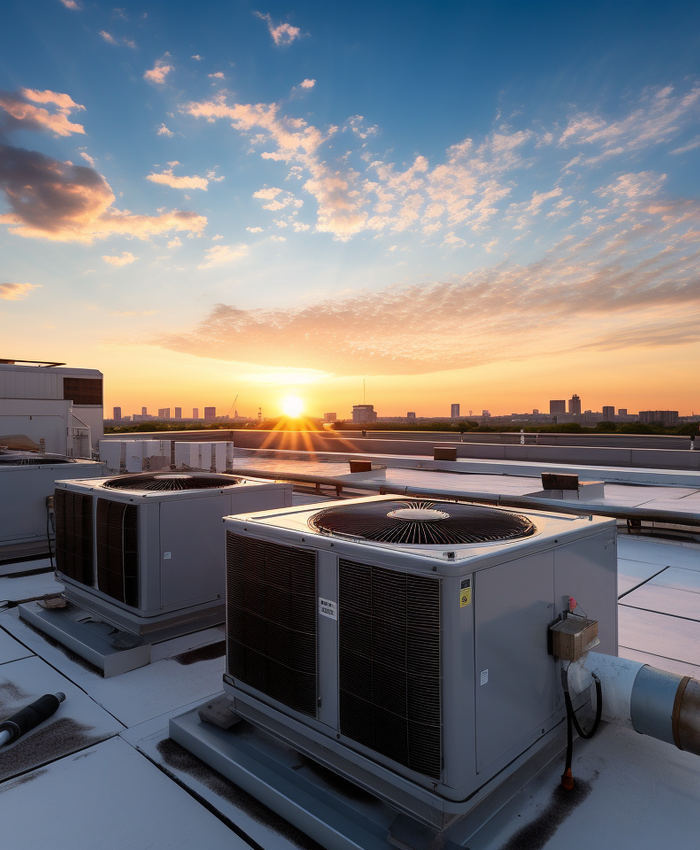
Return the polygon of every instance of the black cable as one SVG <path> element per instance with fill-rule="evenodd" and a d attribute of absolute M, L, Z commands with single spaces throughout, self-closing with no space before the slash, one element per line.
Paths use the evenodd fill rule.
<path fill-rule="evenodd" d="M 567 790 L 572 790 L 574 786 L 574 781 L 571 770 L 573 751 L 573 728 L 575 727 L 579 736 L 585 739 L 591 739 L 596 732 L 600 724 L 602 713 L 602 688 L 600 680 L 594 673 L 592 674 L 596 687 L 596 713 L 592 728 L 586 734 L 580 725 L 575 713 L 568 688 L 568 670 L 562 670 L 562 684 L 565 698 L 567 721 L 567 744 L 565 770 L 561 777 L 561 786 Z"/>
<path fill-rule="evenodd" d="M 51 521 L 52 509 L 47 499 L 46 520 L 46 530 L 48 547 L 49 551 L 50 564 L 51 570 L 55 569 L 54 565 L 53 552 L 51 542 Z M 54 535 L 55 533 L 55 523 L 54 525 Z"/>
<path fill-rule="evenodd" d="M 568 684 L 564 679 L 564 693 L 567 712 L 567 716 L 570 716 L 578 735 L 584 739 L 591 739 L 596 732 L 600 724 L 602 713 L 602 687 L 599 678 L 594 674 L 592 674 L 596 685 L 596 710 L 594 722 L 588 733 L 584 732 L 577 719 L 568 689 Z"/>

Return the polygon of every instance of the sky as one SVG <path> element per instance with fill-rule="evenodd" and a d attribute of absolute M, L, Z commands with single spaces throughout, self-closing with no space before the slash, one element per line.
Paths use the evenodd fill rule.
<path fill-rule="evenodd" d="M 278 415 L 283 396 L 300 395 L 311 415 L 350 416 L 352 404 L 372 403 L 380 416 L 448 416 L 452 402 L 468 413 L 548 410 L 548 400 L 581 396 L 583 408 L 678 409 L 683 416 L 700 410 L 700 9 L 698 3 L 424 2 L 377 0 L 282 2 L 89 2 L 85 0 L 3 0 L 0 36 L 0 358 L 60 361 L 104 371 L 106 411 L 217 406 L 217 414 Z"/>

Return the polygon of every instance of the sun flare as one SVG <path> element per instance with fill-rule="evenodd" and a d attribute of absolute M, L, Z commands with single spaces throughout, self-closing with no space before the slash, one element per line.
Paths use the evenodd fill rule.
<path fill-rule="evenodd" d="M 298 418 L 303 411 L 304 407 L 304 403 L 302 399 L 295 395 L 287 395 L 282 401 L 281 406 L 285 415 L 291 418 Z"/>

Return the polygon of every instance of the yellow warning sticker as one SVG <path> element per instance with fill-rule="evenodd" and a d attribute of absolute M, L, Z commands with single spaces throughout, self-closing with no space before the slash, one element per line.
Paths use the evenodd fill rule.
<path fill-rule="evenodd" d="M 470 578 L 462 580 L 460 588 L 460 607 L 465 607 L 471 604 L 472 591 L 471 586 L 471 579 Z"/>

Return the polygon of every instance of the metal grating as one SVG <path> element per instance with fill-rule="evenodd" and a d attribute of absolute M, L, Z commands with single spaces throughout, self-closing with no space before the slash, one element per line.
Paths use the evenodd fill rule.
<path fill-rule="evenodd" d="M 90 587 L 94 584 L 93 517 L 93 497 L 56 488 L 54 496 L 54 507 L 56 519 L 56 560 L 57 570 L 65 576 Z"/>
<path fill-rule="evenodd" d="M 412 575 L 340 559 L 339 564 L 339 644 L 340 730 L 342 734 L 426 776 L 439 779 L 442 765 L 441 736 L 440 603 L 438 579 Z"/>
<path fill-rule="evenodd" d="M 406 499 L 362 503 L 329 508 L 314 515 L 309 522 L 310 526 L 321 533 L 401 545 L 440 545 L 444 546 L 513 540 L 533 535 L 536 531 L 534 524 L 526 517 L 512 512 L 486 507 L 449 502 Z"/>
<path fill-rule="evenodd" d="M 106 489 L 144 491 L 163 491 L 167 492 L 187 490 L 220 489 L 237 485 L 241 483 L 241 479 L 221 474 L 158 473 L 144 473 L 111 479 L 102 484 Z"/>
<path fill-rule="evenodd" d="M 315 717 L 317 712 L 316 591 L 316 556 L 314 552 L 251 539 L 227 532 L 227 673 L 241 682 L 299 712 Z"/>
<path fill-rule="evenodd" d="M 133 607 L 139 607 L 139 556 L 138 507 L 104 499 L 97 499 L 96 522 L 97 584 L 99 590 L 114 599 Z"/>

